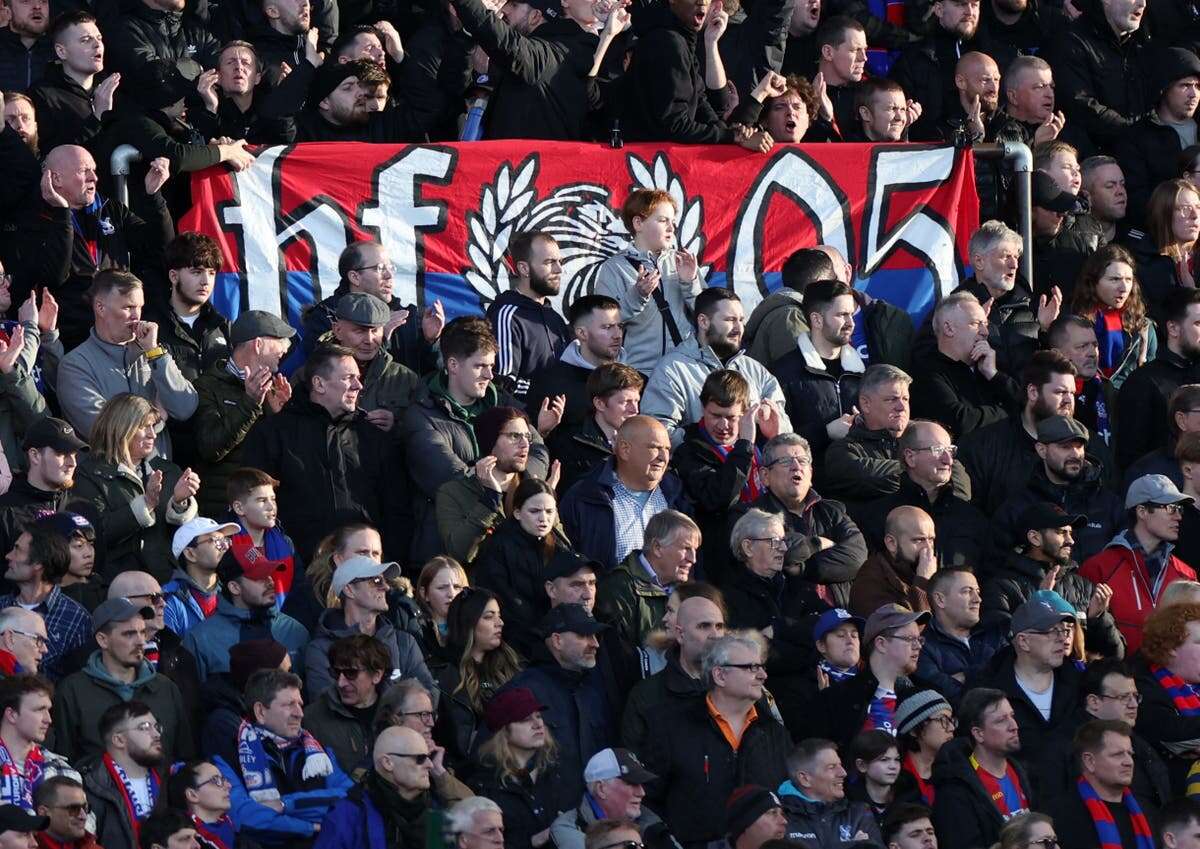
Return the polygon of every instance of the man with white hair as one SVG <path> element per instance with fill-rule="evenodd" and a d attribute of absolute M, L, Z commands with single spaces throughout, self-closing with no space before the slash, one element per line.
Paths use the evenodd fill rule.
<path fill-rule="evenodd" d="M 502 811 L 496 803 L 487 797 L 474 796 L 458 802 L 448 810 L 446 817 L 447 830 L 454 836 L 456 849 L 504 849 L 504 828 Z"/>
<path fill-rule="evenodd" d="M 0 610 L 0 678 L 20 674 L 34 674 L 39 673 L 40 663 L 48 650 L 48 640 L 45 622 L 41 616 L 20 606 L 13 606 Z"/>
<path fill-rule="evenodd" d="M 997 367 L 997 353 L 988 340 L 988 316 L 976 296 L 967 292 L 957 292 L 944 297 L 933 312 L 932 330 L 936 341 L 936 350 L 914 358 L 916 379 L 912 387 L 912 415 L 942 422 L 956 438 L 1004 417 L 1017 410 L 1021 397 L 1018 384 Z"/>
<path fill-rule="evenodd" d="M 776 788 L 787 776 L 785 757 L 791 746 L 790 734 L 770 714 L 755 707 L 763 695 L 766 676 L 766 640 L 756 631 L 738 631 L 708 643 L 702 657 L 702 674 L 707 686 L 706 698 L 686 700 L 677 707 L 654 712 L 650 719 L 648 741 L 644 755 L 646 767 L 660 778 L 650 786 L 647 800 L 653 809 L 660 812 L 673 835 L 683 845 L 697 845 L 724 838 L 726 801 L 735 788 L 747 783 Z"/>
<path fill-rule="evenodd" d="M 588 762 L 584 771 L 585 792 L 579 806 L 561 812 L 550 826 L 550 838 L 557 849 L 584 849 L 586 834 L 597 821 L 627 819 L 636 823 L 642 835 L 644 845 L 650 849 L 675 845 L 670 833 L 657 815 L 642 804 L 646 792 L 644 786 L 658 777 L 643 766 L 634 753 L 626 749 L 608 748 L 596 753 Z"/>

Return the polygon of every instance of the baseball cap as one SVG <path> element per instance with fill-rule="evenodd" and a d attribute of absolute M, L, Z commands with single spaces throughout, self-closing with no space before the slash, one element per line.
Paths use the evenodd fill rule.
<path fill-rule="evenodd" d="M 153 608 L 146 606 L 138 606 L 124 596 L 108 599 L 96 607 L 92 614 L 93 633 L 98 632 L 106 625 L 113 622 L 124 622 L 140 614 L 143 619 L 152 619 L 156 616 Z"/>
<path fill-rule="evenodd" d="M 0 805 L 0 832 L 13 831 L 25 833 L 31 833 L 47 830 L 50 821 L 48 817 L 40 817 L 29 813 L 17 805 Z"/>
<path fill-rule="evenodd" d="M 262 337 L 284 339 L 293 337 L 296 333 L 295 329 L 280 318 L 269 312 L 261 310 L 250 310 L 240 314 L 233 324 L 230 330 L 229 343 L 231 347 Z"/>
<path fill-rule="evenodd" d="M 400 569 L 396 562 L 379 563 L 366 556 L 357 555 L 342 562 L 335 570 L 331 584 L 331 588 L 335 596 L 340 596 L 342 592 L 351 582 L 367 578 L 371 578 L 383 575 L 388 581 L 400 576 Z"/>
<path fill-rule="evenodd" d="M 1052 606 L 1044 601 L 1031 599 L 1022 604 L 1013 614 L 1010 624 L 1010 633 L 1014 636 L 1021 633 L 1031 631 L 1048 631 L 1064 621 L 1074 622 L 1074 615 L 1055 610 Z"/>
<path fill-rule="evenodd" d="M 638 785 L 655 780 L 658 776 L 645 768 L 631 751 L 621 748 L 606 748 L 593 755 L 586 764 L 583 777 L 585 783 L 619 778 L 627 783 Z"/>
<path fill-rule="evenodd" d="M 738 838 L 764 814 L 773 809 L 783 807 L 779 797 L 773 792 L 761 786 L 755 785 L 743 785 L 732 792 L 726 803 L 726 822 L 730 845 L 735 844 Z"/>
<path fill-rule="evenodd" d="M 859 617 L 852 616 L 849 612 L 841 608 L 834 608 L 826 611 L 818 617 L 813 628 L 813 641 L 821 639 L 833 630 L 848 622 L 853 622 L 861 633 L 866 621 Z"/>
<path fill-rule="evenodd" d="M 952 712 L 952 707 L 941 694 L 933 690 L 923 690 L 912 694 L 903 700 L 897 708 L 894 719 L 894 725 L 898 734 L 903 735 L 915 729 L 928 719 L 943 711 Z"/>
<path fill-rule="evenodd" d="M 589 568 L 597 575 L 601 574 L 602 568 L 598 562 L 589 560 L 575 552 L 564 548 L 558 548 L 543 573 L 544 582 L 572 576 L 584 568 Z"/>
<path fill-rule="evenodd" d="M 197 537 L 217 531 L 221 532 L 226 536 L 236 535 L 241 529 L 237 523 L 219 523 L 207 517 L 198 517 L 189 521 L 177 529 L 172 539 L 172 552 L 177 561 L 180 557 L 184 549 L 191 545 Z"/>
<path fill-rule="evenodd" d="M 547 710 L 546 706 L 542 705 L 530 689 L 522 687 L 516 687 L 498 692 L 484 707 L 484 720 L 488 728 L 494 732 L 513 722 L 518 722 L 526 719 L 534 713 Z"/>
<path fill-rule="evenodd" d="M 52 417 L 44 417 L 33 424 L 26 431 L 21 450 L 51 448 L 60 453 L 68 453 L 87 449 L 87 444 L 78 438 L 74 429 L 69 423 L 61 419 Z"/>
<path fill-rule="evenodd" d="M 1132 483 L 1126 493 L 1125 504 L 1125 509 L 1131 509 L 1139 505 L 1149 504 L 1164 505 L 1180 503 L 1192 504 L 1194 500 L 1189 496 L 1182 494 L 1169 478 L 1160 474 L 1149 474 L 1138 478 Z"/>
<path fill-rule="evenodd" d="M 287 568 L 283 561 L 270 560 L 255 547 L 251 546 L 240 553 L 231 548 L 225 552 L 218 564 L 217 573 L 218 579 L 223 585 L 244 576 L 255 581 L 262 581 L 278 573 L 285 572 Z"/>
<path fill-rule="evenodd" d="M 585 636 L 594 635 L 608 629 L 608 625 L 599 622 L 580 604 L 563 604 L 551 609 L 542 619 L 540 623 L 539 632 L 544 638 L 556 633 L 570 632 Z"/>
<path fill-rule="evenodd" d="M 63 511 L 45 515 L 36 520 L 36 525 L 69 540 L 75 534 L 82 534 L 86 537 L 89 536 L 94 539 L 95 533 L 94 527 L 88 519 L 78 513 Z"/>
<path fill-rule="evenodd" d="M 1038 442 L 1045 444 L 1051 444 L 1072 441 L 1082 441 L 1086 443 L 1090 440 L 1090 435 L 1086 427 L 1074 418 L 1059 415 L 1055 415 L 1042 420 L 1036 424 L 1036 437 Z"/>
<path fill-rule="evenodd" d="M 1087 520 L 1086 516 L 1075 514 L 1069 514 L 1058 505 L 1047 502 L 1037 502 L 1024 509 L 1019 515 L 1017 520 L 1018 530 L 1022 539 L 1028 531 L 1039 531 L 1055 528 L 1069 527 L 1076 528 L 1086 524 Z"/>
<path fill-rule="evenodd" d="M 1039 170 L 1032 173 L 1032 205 L 1051 211 L 1063 214 L 1073 212 L 1076 206 L 1076 195 L 1061 189 L 1053 178 L 1048 173 Z"/>
<path fill-rule="evenodd" d="M 917 613 L 902 604 L 890 603 L 881 606 L 868 617 L 864 627 L 863 644 L 869 646 L 877 636 L 886 631 L 898 629 L 914 622 L 923 625 L 929 621 L 931 614 L 927 611 Z"/>
<path fill-rule="evenodd" d="M 358 325 L 370 327 L 381 327 L 386 324 L 390 316 L 390 310 L 387 304 L 381 299 L 369 293 L 363 292 L 346 293 L 339 299 L 336 311 L 337 319 L 348 321 Z"/>

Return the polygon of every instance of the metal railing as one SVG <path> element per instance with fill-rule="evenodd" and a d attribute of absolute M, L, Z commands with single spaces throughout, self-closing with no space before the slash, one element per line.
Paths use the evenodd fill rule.
<path fill-rule="evenodd" d="M 1018 221 L 1018 230 L 1023 240 L 1023 251 L 1020 263 L 1020 272 L 1028 286 L 1033 287 L 1033 250 L 1031 188 L 1033 166 L 1032 154 L 1028 146 L 1019 142 L 998 142 L 972 145 L 972 150 L 978 160 L 1001 160 L 1012 165 L 1014 176 L 1014 184 Z"/>
<path fill-rule="evenodd" d="M 131 145 L 123 144 L 113 150 L 110 160 L 111 173 L 113 178 L 116 199 L 128 208 L 129 202 L 128 179 L 132 164 L 141 160 L 143 154 Z"/>

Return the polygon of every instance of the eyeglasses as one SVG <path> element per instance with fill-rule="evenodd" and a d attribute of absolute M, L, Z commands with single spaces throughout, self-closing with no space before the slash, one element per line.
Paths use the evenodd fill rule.
<path fill-rule="evenodd" d="M 198 790 L 207 785 L 213 785 L 217 787 L 221 787 L 232 786 L 230 781 L 222 774 L 219 772 L 210 778 L 195 785 L 194 789 Z"/>
<path fill-rule="evenodd" d="M 938 723 L 944 730 L 953 731 L 958 728 L 958 721 L 954 716 L 947 714 L 934 717 L 928 721 Z"/>
<path fill-rule="evenodd" d="M 153 605 L 165 604 L 165 595 L 159 591 L 154 593 L 147 593 L 130 595 L 126 598 L 133 599 L 143 598 L 147 600 Z"/>
<path fill-rule="evenodd" d="M 8 629 L 13 632 L 19 634 L 32 640 L 38 647 L 48 649 L 49 645 L 49 642 L 47 638 L 37 634 L 17 629 Z"/>
<path fill-rule="evenodd" d="M 152 730 L 160 735 L 163 731 L 163 725 L 158 722 L 145 721 L 129 726 L 120 733 L 127 733 L 131 731 L 136 730 L 144 733 Z"/>
<path fill-rule="evenodd" d="M 1055 637 L 1059 639 L 1063 639 L 1074 636 L 1074 626 L 1063 626 L 1043 631 L 1035 631 L 1029 632 L 1041 635 Z"/>
<path fill-rule="evenodd" d="M 786 538 L 748 538 L 752 541 L 760 541 L 769 543 L 772 549 L 779 551 L 786 550 L 788 546 Z"/>
<path fill-rule="evenodd" d="M 927 451 L 935 458 L 939 459 L 944 455 L 948 454 L 951 459 L 955 458 L 957 454 L 958 446 L 952 444 L 950 445 L 935 445 L 918 448 L 908 449 L 917 452 L 922 452 Z"/>
<path fill-rule="evenodd" d="M 72 815 L 77 816 L 88 814 L 91 809 L 89 803 L 79 803 L 60 805 L 53 805 L 48 807 L 65 811 Z"/>
<path fill-rule="evenodd" d="M 227 549 L 231 546 L 231 542 L 229 538 L 223 534 L 218 534 L 205 540 L 194 540 L 192 544 L 193 547 L 205 544 L 209 544 L 218 549 Z"/>
<path fill-rule="evenodd" d="M 1185 506 L 1183 503 L 1176 503 L 1174 504 L 1155 504 L 1145 505 L 1147 510 L 1152 511 L 1160 510 L 1170 515 L 1181 515 Z"/>
<path fill-rule="evenodd" d="M 499 435 L 506 438 L 513 443 L 519 443 L 532 444 L 533 440 L 533 434 L 526 432 L 503 432 Z"/>
<path fill-rule="evenodd" d="M 362 668 L 352 667 L 331 667 L 330 671 L 335 681 L 343 677 L 351 680 L 355 679 L 358 675 L 364 671 Z"/>
<path fill-rule="evenodd" d="M 1143 698 L 1142 694 L 1138 692 L 1131 692 L 1123 694 L 1111 694 L 1101 693 L 1097 694 L 1099 698 L 1118 701 L 1123 701 L 1127 704 L 1141 705 Z"/>
<path fill-rule="evenodd" d="M 391 271 L 395 274 L 399 271 L 398 266 L 393 263 L 376 263 L 376 264 L 365 266 L 352 268 L 351 270 L 358 271 L 373 270 L 381 274 L 385 268 Z"/>
<path fill-rule="evenodd" d="M 393 752 L 386 752 L 383 753 L 395 757 L 411 758 L 418 766 L 423 765 L 431 761 L 432 756 L 426 753 L 417 754 Z"/>
<path fill-rule="evenodd" d="M 896 635 L 888 635 L 888 639 L 903 641 L 908 643 L 915 648 L 921 648 L 925 643 L 925 638 L 921 636 L 907 637 Z"/>
<path fill-rule="evenodd" d="M 1056 836 L 1054 837 L 1047 837 L 1036 840 L 1029 841 L 1028 846 L 1039 846 L 1043 849 L 1057 849 L 1060 845 L 1060 844 Z"/>
<path fill-rule="evenodd" d="M 787 467 L 809 468 L 812 464 L 811 459 L 799 457 L 783 457 L 769 463 L 767 467 L 778 467 L 780 466 Z"/>
<path fill-rule="evenodd" d="M 422 722 L 428 725 L 432 725 L 436 723 L 438 715 L 437 711 L 428 711 L 401 712 L 397 715 L 404 717 L 417 717 Z"/>
<path fill-rule="evenodd" d="M 727 663 L 719 665 L 724 668 L 732 668 L 750 671 L 754 673 L 767 670 L 764 663 Z"/>

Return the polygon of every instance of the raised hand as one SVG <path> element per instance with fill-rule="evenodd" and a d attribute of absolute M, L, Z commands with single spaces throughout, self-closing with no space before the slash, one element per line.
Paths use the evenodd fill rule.
<path fill-rule="evenodd" d="M 216 90 L 219 77 L 218 71 L 214 68 L 201 73 L 196 80 L 199 96 L 206 109 L 212 113 L 216 113 L 219 105 L 219 98 Z"/>
<path fill-rule="evenodd" d="M 1063 296 L 1059 287 L 1054 286 L 1049 294 L 1040 296 L 1037 314 L 1039 324 L 1044 331 L 1048 331 L 1051 325 L 1059 316 L 1063 302 Z"/>
<path fill-rule="evenodd" d="M 444 308 L 439 298 L 424 311 L 422 318 L 422 333 L 427 342 L 433 343 L 439 338 L 446 322 Z"/>
<path fill-rule="evenodd" d="M 30 292 L 28 298 L 22 303 L 18 309 L 18 321 L 23 324 L 36 322 L 38 312 L 38 308 L 36 300 L 36 290 Z"/>
<path fill-rule="evenodd" d="M 270 371 L 266 366 L 260 366 L 249 371 L 244 380 L 245 394 L 257 404 L 261 406 L 264 402 L 271 386 L 272 378 Z"/>
<path fill-rule="evenodd" d="M 1048 116 L 1046 120 L 1040 125 L 1035 132 L 1033 141 L 1035 145 L 1055 140 L 1061 132 L 1065 124 L 1066 119 L 1063 112 L 1057 111 Z"/>
<path fill-rule="evenodd" d="M 172 496 L 172 502 L 177 505 L 183 505 L 198 492 L 200 484 L 200 479 L 198 475 L 189 468 L 184 470 L 173 489 Z"/>
<path fill-rule="evenodd" d="M 47 168 L 43 172 L 41 183 L 41 191 L 42 197 L 48 206 L 59 208 L 69 208 L 69 204 L 65 197 L 58 192 L 54 182 L 54 172 Z"/>
<path fill-rule="evenodd" d="M 386 432 L 390 432 L 394 425 L 395 417 L 392 411 L 381 408 L 366 412 L 366 417 L 367 421 Z"/>
<path fill-rule="evenodd" d="M 144 182 L 144 187 L 147 194 L 152 195 L 158 192 L 170 177 L 170 161 L 165 157 L 157 157 L 150 162 Z"/>
<path fill-rule="evenodd" d="M 816 94 L 819 105 L 818 113 L 821 118 L 827 121 L 832 121 L 834 117 L 834 112 L 832 102 L 828 92 L 827 84 L 822 72 L 818 72 L 814 77 L 812 81 L 814 92 Z"/>
<path fill-rule="evenodd" d="M 561 465 L 559 460 L 555 459 L 551 464 L 545 482 L 553 489 L 557 489 L 561 476 Z"/>
<path fill-rule="evenodd" d="M 41 305 L 38 312 L 37 321 L 39 331 L 43 334 L 47 334 L 56 330 L 59 313 L 59 305 L 49 289 L 45 288 L 42 292 Z"/>
<path fill-rule="evenodd" d="M 134 324 L 133 330 L 135 340 L 143 351 L 148 351 L 158 346 L 158 335 L 159 329 L 157 323 L 148 321 L 139 321 Z"/>
<path fill-rule="evenodd" d="M 408 309 L 392 310 L 389 317 L 383 328 L 384 338 L 388 339 L 394 331 L 406 323 L 410 314 Z"/>
<path fill-rule="evenodd" d="M 17 361 L 22 351 L 24 340 L 24 327 L 18 324 L 12 332 L 7 343 L 0 340 L 0 373 L 9 374 L 15 369 Z"/>
<path fill-rule="evenodd" d="M 721 2 L 712 2 L 709 8 L 708 13 L 703 25 L 703 37 L 707 45 L 711 46 L 716 44 L 727 29 L 729 21 L 729 15 L 725 11 Z"/>
<path fill-rule="evenodd" d="M 639 268 L 637 278 L 635 285 L 638 291 L 643 297 L 650 297 L 661 282 L 661 274 L 657 268 L 653 266 L 643 264 Z"/>
<path fill-rule="evenodd" d="M 544 436 L 553 430 L 561 421 L 565 408 L 565 395 L 558 395 L 544 399 L 538 415 L 537 428 L 540 434 Z"/>
<path fill-rule="evenodd" d="M 1060 567 L 1056 565 L 1045 573 L 1039 585 L 1039 589 L 1044 590 L 1053 591 L 1055 587 L 1060 571 Z"/>
<path fill-rule="evenodd" d="M 96 86 L 93 94 L 92 107 L 94 115 L 99 118 L 112 109 L 115 93 L 121 81 L 121 74 L 113 73 Z"/>
<path fill-rule="evenodd" d="M 401 37 L 391 22 L 382 20 L 374 25 L 375 30 L 379 33 L 384 48 L 390 58 L 398 64 L 403 61 L 405 54 L 402 43 Z"/>
<path fill-rule="evenodd" d="M 1086 614 L 1088 618 L 1095 618 L 1104 614 L 1108 609 L 1113 593 L 1112 589 L 1106 584 L 1101 583 L 1094 586 L 1094 590 L 1089 602 Z"/>
<path fill-rule="evenodd" d="M 695 280 L 698 270 L 698 262 L 696 256 L 685 249 L 680 249 L 675 252 L 676 268 L 678 277 L 681 282 L 689 283 Z"/>
<path fill-rule="evenodd" d="M 268 407 L 275 413 L 279 413 L 290 399 L 292 395 L 292 387 L 284 375 L 280 374 L 276 374 L 271 381 L 270 392 L 267 398 Z"/>
<path fill-rule="evenodd" d="M 767 99 L 781 96 L 786 90 L 786 79 L 780 74 L 773 71 L 768 71 L 753 89 L 750 96 L 761 103 Z"/>
<path fill-rule="evenodd" d="M 758 405 L 756 413 L 756 425 L 764 438 L 771 439 L 778 435 L 781 429 L 781 416 L 779 408 L 771 398 L 763 398 Z"/>
<path fill-rule="evenodd" d="M 497 458 L 491 454 L 479 459 L 475 465 L 475 475 L 480 484 L 487 488 L 497 492 L 503 492 L 503 482 L 496 473 Z"/>
<path fill-rule="evenodd" d="M 157 508 L 161 497 L 163 482 L 163 475 L 161 470 L 155 470 L 148 476 L 144 489 L 144 497 L 147 508 L 153 513 Z"/>
<path fill-rule="evenodd" d="M 315 27 L 311 27 L 305 35 L 304 47 L 306 60 L 314 67 L 319 67 L 323 62 L 325 57 L 323 53 L 319 51 L 319 30 Z"/>

